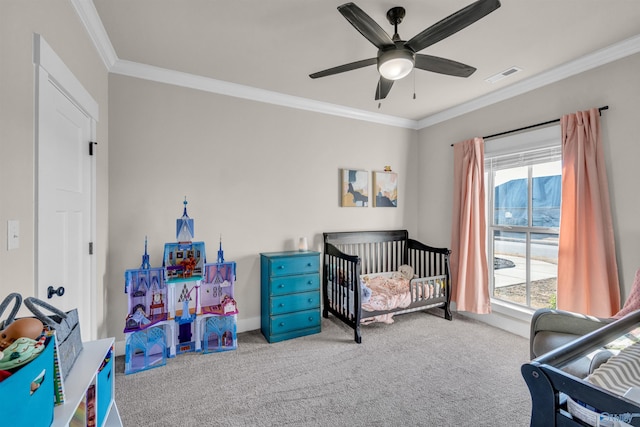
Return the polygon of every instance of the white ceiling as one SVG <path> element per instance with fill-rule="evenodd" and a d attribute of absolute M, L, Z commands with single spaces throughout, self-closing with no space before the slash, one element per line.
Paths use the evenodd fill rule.
<path fill-rule="evenodd" d="M 376 65 L 314 80 L 307 75 L 327 68 L 376 56 L 377 49 L 359 33 L 336 9 L 342 0 L 92 0 L 118 59 L 182 72 L 308 100 L 332 104 L 368 114 L 380 114 L 423 122 L 465 105 L 472 105 L 497 93 L 504 97 L 533 85 L 563 77 L 579 68 L 590 67 L 640 50 L 640 0 L 502 0 L 502 6 L 484 18 L 446 39 L 420 52 L 459 61 L 476 67 L 477 71 L 469 78 L 450 77 L 420 70 L 395 83 L 388 97 L 379 105 L 374 96 L 378 76 Z M 473 0 L 360 0 L 354 2 L 392 36 L 393 28 L 386 19 L 387 9 L 403 5 L 407 15 L 397 30 L 404 41 L 445 17 L 470 4 Z M 524 70 L 496 83 L 487 83 L 485 79 L 514 66 Z"/>

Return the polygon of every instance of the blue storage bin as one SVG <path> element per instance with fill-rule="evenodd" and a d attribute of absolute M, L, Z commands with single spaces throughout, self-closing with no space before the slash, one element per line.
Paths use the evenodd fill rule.
<path fill-rule="evenodd" d="M 113 396 L 113 383 L 114 379 L 113 364 L 113 348 L 111 348 L 106 358 L 97 375 L 97 425 L 100 426 L 103 424 Z"/>
<path fill-rule="evenodd" d="M 11 421 L 11 425 L 20 426 L 24 425 L 35 426 L 50 426 L 53 420 L 54 404 L 54 339 L 50 336 L 45 343 L 45 349 L 33 360 L 20 368 L 7 378 L 0 382 L 0 413 L 4 414 Z M 40 383 L 39 387 L 32 392 L 31 387 L 33 382 Z"/>

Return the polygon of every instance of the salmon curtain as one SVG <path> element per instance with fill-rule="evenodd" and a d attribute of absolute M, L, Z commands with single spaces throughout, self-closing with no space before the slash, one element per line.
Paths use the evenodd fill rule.
<path fill-rule="evenodd" d="M 486 253 L 486 229 L 485 206 L 484 169 L 484 141 L 481 137 L 454 144 L 454 180 L 451 248 L 452 252 L 450 258 L 452 282 L 452 299 L 456 304 L 456 310 L 482 314 L 491 313 L 488 283 L 488 271 Z"/>
<path fill-rule="evenodd" d="M 558 262 L 557 308 L 600 317 L 610 317 L 620 309 L 620 293 L 607 178 L 602 146 L 599 109 L 593 109 L 566 115 L 561 118 L 562 142 L 562 194 Z"/>

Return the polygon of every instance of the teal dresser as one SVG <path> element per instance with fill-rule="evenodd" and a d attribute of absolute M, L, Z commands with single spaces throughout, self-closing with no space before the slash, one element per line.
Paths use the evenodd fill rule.
<path fill-rule="evenodd" d="M 261 253 L 261 330 L 267 341 L 271 343 L 321 332 L 320 296 L 319 252 L 307 251 L 286 251 L 286 252 Z"/>

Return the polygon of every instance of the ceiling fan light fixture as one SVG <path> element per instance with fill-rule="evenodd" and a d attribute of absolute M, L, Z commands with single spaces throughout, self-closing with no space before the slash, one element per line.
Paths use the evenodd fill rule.
<path fill-rule="evenodd" d="M 383 78 L 390 80 L 398 80 L 408 75 L 412 70 L 414 66 L 415 60 L 414 54 L 408 50 L 404 49 L 394 49 L 382 53 L 378 59 L 378 71 Z"/>

